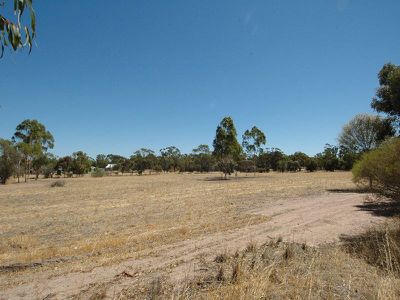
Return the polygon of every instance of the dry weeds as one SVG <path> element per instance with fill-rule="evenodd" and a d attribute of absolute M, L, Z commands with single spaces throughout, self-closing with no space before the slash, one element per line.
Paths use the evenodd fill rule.
<path fill-rule="evenodd" d="M 152 294 L 153 300 L 155 295 L 164 299 L 400 299 L 400 274 L 397 269 L 393 268 L 393 264 L 381 263 L 385 261 L 398 262 L 400 258 L 398 250 L 400 246 L 400 220 L 391 220 L 388 225 L 346 240 L 345 244 L 333 244 L 316 247 L 310 247 L 304 244 L 282 242 L 278 240 L 268 242 L 256 248 L 251 244 L 244 250 L 233 255 L 221 254 L 207 265 L 208 270 L 207 274 L 186 283 L 181 290 L 174 289 L 172 284 L 167 281 L 157 284 L 164 287 L 159 294 Z M 119 296 L 123 299 L 139 299 L 152 289 L 150 285 L 137 290 L 127 289 Z M 372 246 L 371 241 L 377 241 Z"/>
<path fill-rule="evenodd" d="M 55 275 L 77 271 L 87 271 L 96 266 L 111 264 L 129 258 L 156 254 L 159 247 L 213 233 L 223 232 L 232 229 L 242 228 L 268 221 L 266 216 L 248 213 L 267 203 L 272 203 L 281 199 L 328 193 L 328 189 L 346 190 L 354 188 L 350 174 L 342 172 L 329 173 L 318 172 L 316 173 L 281 173 L 259 174 L 255 177 L 240 176 L 228 181 L 215 180 L 219 174 L 167 174 L 155 176 L 120 176 L 97 178 L 86 177 L 65 179 L 66 185 L 60 189 L 50 188 L 51 180 L 41 180 L 24 184 L 14 184 L 0 187 L 0 266 L 11 266 L 18 264 L 32 264 L 41 268 L 25 268 L 3 277 L 3 287 L 15 285 L 24 273 L 25 280 L 29 280 L 29 273 L 40 273 L 45 269 Z M 251 245 L 248 252 L 252 253 L 257 246 Z"/>

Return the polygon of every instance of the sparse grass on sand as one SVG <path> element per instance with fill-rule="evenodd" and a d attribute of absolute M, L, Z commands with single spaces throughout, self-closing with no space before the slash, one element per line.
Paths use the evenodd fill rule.
<path fill-rule="evenodd" d="M 0 264 L 19 262 L 26 262 L 57 257 L 88 255 L 111 252 L 116 256 L 149 248 L 202 234 L 236 228 L 265 221 L 265 217 L 245 214 L 246 210 L 256 207 L 261 202 L 277 198 L 292 197 L 325 192 L 329 188 L 353 188 L 349 173 L 323 173 L 268 174 L 259 174 L 255 177 L 242 175 L 227 181 L 209 180 L 220 174 L 169 174 L 154 176 L 119 176 L 99 178 L 80 178 L 64 179 L 65 186 L 61 189 L 49 188 L 56 180 L 45 180 L 33 181 L 27 184 L 14 184 L 0 187 Z"/>
<path fill-rule="evenodd" d="M 281 199 L 323 194 L 329 189 L 346 190 L 354 188 L 350 173 L 344 172 L 327 173 L 322 171 L 314 173 L 276 173 L 249 175 L 240 174 L 228 181 L 220 180 L 220 174 L 166 174 L 147 176 L 116 176 L 96 178 L 88 177 L 63 179 L 65 185 L 61 188 L 52 188 L 51 185 L 56 179 L 41 180 L 18 184 L 12 184 L 0 187 L 0 266 L 19 266 L 14 273 L 8 273 L 6 285 L 14 285 L 13 277 L 22 272 L 41 272 L 48 268 L 54 275 L 76 271 L 85 271 L 97 266 L 115 263 L 131 257 L 135 258 L 157 253 L 159 247 L 199 236 L 248 226 L 268 221 L 268 217 L 262 215 L 249 213 L 267 202 L 272 203 Z M 37 265 L 38 261 L 41 268 L 30 268 L 29 265 Z M 52 263 L 57 260 L 57 267 Z"/>
<path fill-rule="evenodd" d="M 304 244 L 282 242 L 280 239 L 257 246 L 251 243 L 242 251 L 230 254 L 224 253 L 217 255 L 215 260 L 204 265 L 203 268 L 208 270 L 206 274 L 185 283 L 182 288 L 178 289 L 164 278 L 157 278 L 149 284 L 138 289 L 127 289 L 118 297 L 121 299 L 254 299 L 400 299 L 400 219 L 390 220 L 385 226 L 366 232 L 358 236 L 347 238 L 342 244 L 329 244 L 316 247 L 310 247 Z"/>

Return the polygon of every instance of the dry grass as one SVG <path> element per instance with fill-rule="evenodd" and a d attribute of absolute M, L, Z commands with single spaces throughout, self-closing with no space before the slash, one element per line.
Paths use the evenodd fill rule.
<path fill-rule="evenodd" d="M 392 220 L 386 227 L 378 228 L 353 238 L 348 238 L 344 245 L 326 245 L 319 247 L 309 247 L 303 244 L 287 243 L 278 241 L 271 241 L 255 248 L 253 244 L 241 252 L 231 255 L 224 253 L 208 264 L 208 273 L 187 283 L 181 290 L 176 290 L 168 281 L 158 284 L 164 288 L 159 290 L 158 296 L 164 299 L 400 299 L 400 273 L 393 266 L 400 258 L 398 250 L 400 246 L 400 221 Z M 141 293 L 128 289 L 122 293 L 121 298 L 128 299 L 139 299 L 151 290 L 150 286 L 143 289 Z M 380 263 L 391 260 L 392 264 Z M 372 245 L 371 240 L 378 241 Z"/>
<path fill-rule="evenodd" d="M 281 173 L 258 174 L 254 177 L 242 175 L 227 181 L 215 180 L 220 174 L 166 174 L 154 176 L 120 176 L 97 178 L 86 177 L 64 179 L 66 184 L 62 189 L 49 187 L 55 180 L 40 180 L 27 183 L 0 186 L 0 265 L 10 265 L 18 263 L 28 263 L 62 258 L 64 263 L 57 266 L 57 273 L 89 269 L 94 266 L 112 263 L 136 256 L 140 253 L 154 253 L 161 246 L 207 234 L 238 228 L 267 221 L 265 216 L 247 213 L 251 209 L 255 209 L 267 201 L 274 201 L 279 199 L 325 193 L 327 189 L 354 189 L 350 173 L 338 172 L 332 173 L 318 172 L 314 173 Z M 255 249 L 255 245 L 251 245 L 249 254 Z"/>
<path fill-rule="evenodd" d="M 265 221 L 265 217 L 245 214 L 245 211 L 268 199 L 290 197 L 324 192 L 328 188 L 344 188 L 353 187 L 348 173 L 320 173 L 274 174 L 260 175 L 255 178 L 240 178 L 227 181 L 208 181 L 209 175 L 187 175 L 172 174 L 156 176 L 136 176 L 66 179 L 67 184 L 61 189 L 49 189 L 49 180 L 0 187 L 0 235 L 1 239 L 0 264 L 51 258 L 55 256 L 88 255 L 98 252 L 118 251 L 125 252 L 137 251 L 206 233 L 236 228 Z M 19 238 L 23 245 L 19 247 L 14 246 Z"/>

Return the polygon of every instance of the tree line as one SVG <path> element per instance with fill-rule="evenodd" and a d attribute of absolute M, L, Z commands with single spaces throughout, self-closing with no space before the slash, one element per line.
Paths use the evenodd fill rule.
<path fill-rule="evenodd" d="M 183 154 L 176 146 L 171 146 L 161 149 L 157 152 L 146 148 L 141 148 L 128 157 L 115 154 L 98 154 L 95 158 L 91 158 L 84 151 L 77 151 L 68 156 L 57 157 L 48 151 L 54 147 L 54 138 L 50 131 L 42 124 L 36 120 L 25 120 L 18 125 L 13 136 L 10 140 L 0 139 L 0 180 L 3 184 L 12 176 L 16 177 L 19 183 L 21 177 L 25 182 L 30 175 L 34 175 L 36 179 L 42 174 L 46 177 L 51 177 L 55 174 L 62 176 L 82 175 L 90 172 L 94 176 L 102 176 L 107 173 L 136 173 L 140 175 L 146 171 L 153 172 L 202 172 L 221 171 L 226 177 L 236 171 L 249 173 L 274 171 L 287 172 L 294 172 L 305 170 L 312 172 L 318 170 L 334 171 L 339 170 L 351 170 L 356 162 L 363 158 L 364 154 L 379 148 L 381 144 L 397 134 L 396 130 L 399 126 L 400 106 L 400 67 L 392 64 L 385 64 L 378 75 L 380 85 L 371 105 L 376 111 L 386 113 L 386 117 L 364 114 L 357 115 L 344 126 L 339 136 L 337 145 L 326 144 L 323 151 L 311 157 L 301 151 L 289 155 L 277 148 L 264 148 L 267 141 L 264 131 L 255 126 L 243 132 L 240 143 L 235 125 L 231 117 L 224 117 L 217 127 L 212 149 L 206 144 L 202 144 L 195 148 L 188 154 Z"/>

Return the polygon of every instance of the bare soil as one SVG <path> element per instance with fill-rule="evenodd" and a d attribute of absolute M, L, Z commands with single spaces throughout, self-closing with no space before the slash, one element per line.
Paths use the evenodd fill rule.
<path fill-rule="evenodd" d="M 188 174 L 170 174 L 154 176 L 132 176 L 68 179 L 65 187 L 51 188 L 48 179 L 19 185 L 14 184 L 0 188 L 0 293 L 0 299 L 41 299 L 90 298 L 102 291 L 102 297 L 117 299 L 126 288 L 139 287 L 161 276 L 166 277 L 177 285 L 202 272 L 203 261 L 214 259 L 217 254 L 243 249 L 250 244 L 258 244 L 281 237 L 285 240 L 316 245 L 340 241 L 340 236 L 357 234 L 372 226 L 384 222 L 384 217 L 362 208 L 369 195 L 356 192 L 349 173 L 343 172 L 327 173 L 311 173 L 244 175 L 225 181 L 219 179 L 218 175 Z"/>

